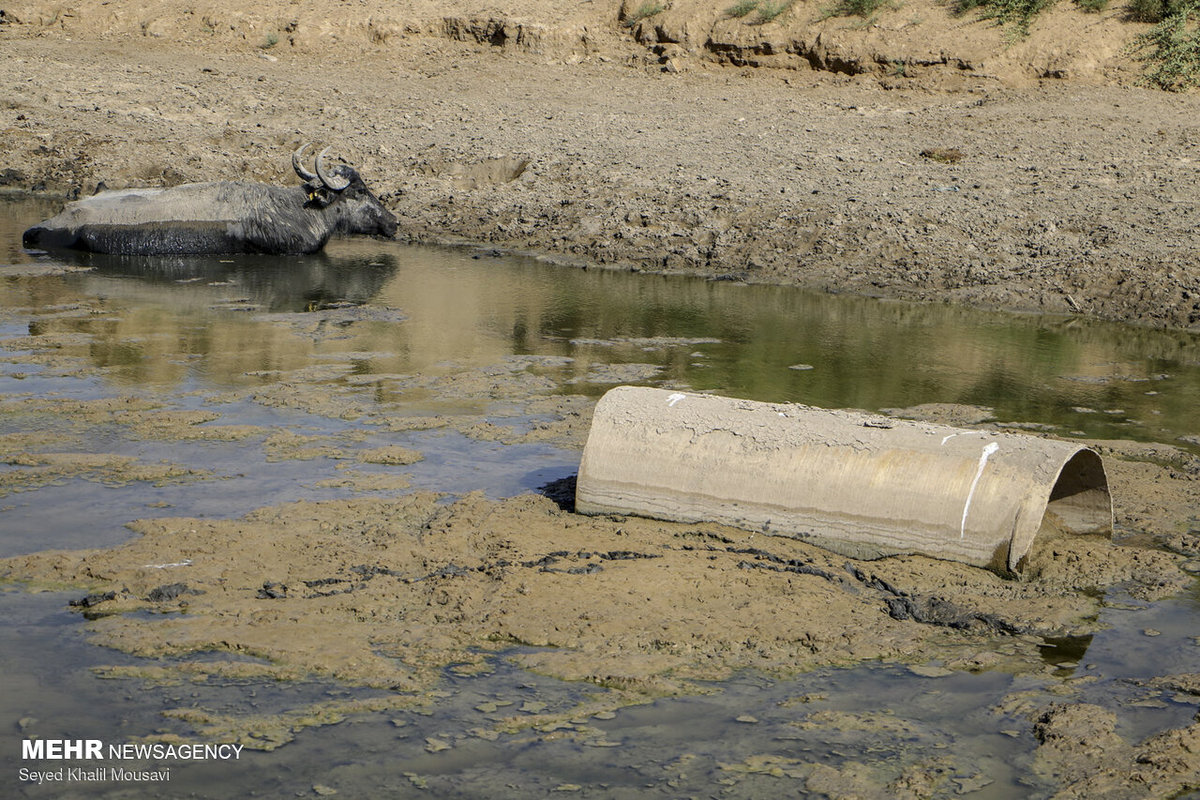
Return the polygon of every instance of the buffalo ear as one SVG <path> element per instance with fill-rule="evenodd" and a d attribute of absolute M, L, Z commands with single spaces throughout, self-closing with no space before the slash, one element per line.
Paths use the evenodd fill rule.
<path fill-rule="evenodd" d="M 316 182 L 312 182 L 305 185 L 305 189 L 306 199 L 305 206 L 309 207 L 324 208 L 331 204 L 337 197 L 337 193 L 330 190 L 322 184 Z"/>

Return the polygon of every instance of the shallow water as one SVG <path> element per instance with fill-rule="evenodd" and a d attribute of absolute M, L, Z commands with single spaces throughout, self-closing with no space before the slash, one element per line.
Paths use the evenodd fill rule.
<path fill-rule="evenodd" d="M 250 386 L 265 381 L 264 372 L 317 362 L 346 368 L 329 383 L 344 389 L 350 382 L 389 400 L 387 376 L 415 371 L 441 373 L 514 355 L 546 357 L 545 372 L 561 384 L 561 392 L 597 396 L 623 376 L 762 400 L 874 409 L 938 402 L 988 406 L 1001 421 L 1037 423 L 1092 437 L 1171 442 L 1200 433 L 1193 402 L 1200 388 L 1200 336 L 1081 319 L 979 312 L 960 308 L 831 296 L 782 288 L 605 271 L 563 269 L 532 260 L 432 248 L 405 248 L 359 240 L 333 242 L 323 254 L 303 258 L 135 259 L 77 255 L 68 258 L 94 271 L 9 285 L 3 307 L 63 307 L 58 318 L 41 317 L 31 333 L 86 333 L 94 339 L 78 351 L 112 388 L 135 387 L 175 393 Z M 305 312 L 336 305 L 367 303 L 390 310 L 360 319 L 309 320 Z M 11 202 L 0 205 L 13 218 L 0 232 L 8 243 L 37 211 Z M 103 298 L 102 313 L 74 314 L 68 307 L 82 297 Z M 51 257 L 0 251 L 12 263 L 53 261 Z M 272 332 L 282 322 L 304 334 L 297 342 Z M 10 390 L 39 391 L 36 371 Z M 8 321 L 6 332 L 20 329 L 20 321 Z"/>
<path fill-rule="evenodd" d="M 466 678 L 447 673 L 437 706 L 428 710 L 359 715 L 338 724 L 300 731 L 293 742 L 269 754 L 245 750 L 237 761 L 184 763 L 171 766 L 171 795 L 216 798 L 248 796 L 311 796 L 328 788 L 351 797 L 391 796 L 521 798 L 568 790 L 585 797 L 712 796 L 747 798 L 800 795 L 804 783 L 789 774 L 806 764 L 864 770 L 886 782 L 917 763 L 945 773 L 942 795 L 982 798 L 1046 797 L 1050 790 L 1029 772 L 1033 747 L 1030 722 L 1015 708 L 1004 709 L 1006 697 L 1044 690 L 1044 680 L 992 672 L 924 677 L 900 667 L 883 665 L 819 671 L 783 682 L 747 674 L 713 687 L 713 694 L 664 700 L 622 710 L 611 718 L 583 718 L 552 733 L 530 731 L 493 737 L 478 732 L 527 704 L 568 709 L 594 689 L 517 671 L 500 661 L 489 676 Z M 0 595 L 0 608 L 11 623 L 0 631 L 0 662 L 8 690 L 0 700 L 0 714 L 14 723 L 16 734 L 126 741 L 149 734 L 187 734 L 187 726 L 158 717 L 160 711 L 182 705 L 267 713 L 322 699 L 371 694 L 323 683 L 289 684 L 236 681 L 136 686 L 129 681 L 101 680 L 82 669 L 137 661 L 86 644 L 63 596 L 10 593 Z M 1185 616 L 1200 613 L 1200 604 L 1178 601 L 1153 610 L 1111 612 L 1112 628 L 1100 634 L 1078 676 L 1094 677 L 1081 699 L 1119 708 L 1120 733 L 1135 740 L 1169 727 L 1183 725 L 1196 715 L 1195 700 L 1138 687 L 1127 679 L 1145 672 L 1136 655 L 1118 652 L 1150 626 L 1161 630 L 1154 653 L 1167 668 L 1184 669 L 1195 664 L 1195 645 L 1177 630 Z M 62 785 L 22 786 L 22 797 L 154 797 L 161 788 L 110 782 L 76 782 L 65 795 Z M 20 768 L 14 757 L 2 759 L 6 777 Z"/>
<path fill-rule="evenodd" d="M 1000 314 L 819 295 L 782 288 L 554 267 L 534 260 L 367 241 L 333 242 L 325 254 L 306 258 L 135 259 L 27 254 L 19 249 L 19 231 L 48 211 L 44 204 L 0 201 L 0 265 L 0 358 L 0 401 L 142 399 L 170 411 L 213 414 L 211 425 L 254 426 L 246 435 L 189 439 L 126 425 L 100 425 L 38 405 L 0 415 L 0 435 L 53 431 L 61 452 L 103 454 L 184 469 L 149 480 L 123 480 L 121 463 L 62 475 L 0 495 L 0 554 L 114 545 L 128 536 L 125 523 L 154 515 L 233 517 L 270 503 L 344 496 L 364 489 L 337 482 L 346 470 L 392 478 L 397 469 L 354 459 L 372 448 L 403 445 L 425 457 L 400 469 L 409 485 L 457 494 L 481 488 L 495 498 L 533 489 L 576 471 L 579 442 L 518 440 L 541 419 L 524 397 L 486 384 L 489 375 L 514 375 L 557 396 L 595 396 L 624 381 L 698 389 L 757 399 L 876 410 L 936 402 L 986 406 L 1002 422 L 1029 423 L 1078 436 L 1169 442 L 1200 435 L 1200 337 L 1076 319 Z M 988 673 L 924 677 L 893 665 L 822 671 L 787 682 L 745 675 L 698 697 L 667 699 L 554 731 L 481 737 L 490 701 L 571 706 L 581 695 L 603 691 L 515 671 L 502 660 L 484 677 L 445 676 L 445 696 L 427 713 L 374 714 L 299 732 L 294 742 L 273 753 L 246 753 L 236 765 L 186 764 L 173 768 L 171 790 L 201 797 L 311 795 L 332 788 L 347 796 L 528 797 L 557 789 L 594 797 L 709 795 L 755 797 L 795 793 L 804 782 L 787 774 L 803 764 L 859 765 L 890 780 L 918 761 L 946 764 L 948 793 L 985 797 L 1042 796 L 1048 790 L 1027 773 L 1034 744 L 1028 720 L 994 708 L 1012 693 L 1044 691 L 1050 682 L 1090 678 L 1085 694 L 1118 708 L 1122 733 L 1134 739 L 1189 721 L 1196 701 L 1137 688 L 1128 679 L 1195 668 L 1200 600 L 1187 596 L 1152 605 L 1116 601 L 1105 611 L 1108 628 L 1086 641 L 1048 642 L 1043 653 L 1055 676 L 1035 679 Z M 150 688 L 95 676 L 88 668 L 136 661 L 87 644 L 66 594 L 0 594 L 2 617 L 0 718 L 12 720 L 0 764 L 0 785 L 13 788 L 18 737 L 97 737 L 114 742 L 188 728 L 158 715 L 187 691 L 203 708 L 282 708 L 351 690 L 331 685 L 278 686 L 255 683 Z M 397 426 L 396 421 L 431 416 L 468 418 L 510 431 L 488 440 L 456 429 Z M 76 796 L 153 796 L 156 786 L 75 782 Z M 797 725 L 816 712 L 842 713 L 846 726 Z M 64 796 L 65 786 L 19 784 L 30 797 Z M 301 397 L 277 392 L 281 374 L 302 381 Z M 31 273 L 61 264 L 87 266 L 89 271 Z M 34 358 L 52 340 L 55 358 Z"/>

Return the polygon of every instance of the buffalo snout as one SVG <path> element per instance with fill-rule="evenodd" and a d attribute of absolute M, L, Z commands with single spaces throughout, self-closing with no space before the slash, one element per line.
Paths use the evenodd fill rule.
<path fill-rule="evenodd" d="M 394 238 L 398 229 L 398 218 L 380 204 L 378 219 L 378 234 L 390 238 Z"/>

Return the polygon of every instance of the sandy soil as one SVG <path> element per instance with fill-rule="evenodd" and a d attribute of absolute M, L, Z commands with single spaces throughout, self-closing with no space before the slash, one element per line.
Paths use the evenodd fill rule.
<path fill-rule="evenodd" d="M 360 170 L 402 219 L 401 237 L 417 241 L 467 241 L 547 255 L 565 262 L 805 285 L 836 291 L 1100 316 L 1159 326 L 1200 327 L 1200 270 L 1195 253 L 1197 210 L 1193 189 L 1200 160 L 1200 98 L 1133 87 L 1139 67 L 1124 48 L 1146 26 L 1125 22 L 1121 7 L 1095 16 L 1063 4 L 1016 44 L 996 25 L 925 2 L 906 3 L 865 23 L 839 18 L 817 22 L 818 5 L 798 4 L 776 23 L 756 25 L 683 0 L 663 13 L 628 26 L 637 11 L 607 2 L 488 5 L 415 3 L 404 11 L 365 1 L 348 15 L 341 4 L 265 2 L 248 11 L 231 3 L 63 3 L 28 0 L 4 5 L 0 77 L 10 89 L 0 110 L 0 149 L 6 186 L 67 195 L 107 187 L 246 177 L 291 182 L 288 154 L 306 140 L 326 142 Z"/>

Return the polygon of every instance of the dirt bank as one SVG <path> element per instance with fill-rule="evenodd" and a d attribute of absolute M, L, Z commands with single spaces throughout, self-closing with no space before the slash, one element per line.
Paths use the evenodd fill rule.
<path fill-rule="evenodd" d="M 467 241 L 545 254 L 569 262 L 803 285 L 833 291 L 1101 316 L 1151 325 L 1200 328 L 1200 265 L 1197 260 L 1195 184 L 1200 157 L 1200 98 L 1131 87 L 1138 68 L 1122 48 L 1142 27 L 1124 21 L 1122 8 L 1094 16 L 1061 6 L 1014 46 L 994 24 L 928 4 L 907 4 L 860 26 L 843 19 L 815 21 L 816 7 L 798 6 L 778 23 L 751 25 L 685 2 L 630 27 L 621 23 L 637 13 L 608 3 L 447 9 L 419 3 L 402 15 L 365 2 L 355 15 L 321 4 L 262 3 L 247 11 L 224 2 L 55 5 L 36 1 L 4 5 L 0 76 L 11 89 L 0 114 L 4 185 L 64 196 L 96 188 L 242 177 L 291 182 L 288 153 L 307 139 L 329 142 L 361 171 L 402 219 L 402 237 L 416 241 Z"/>

